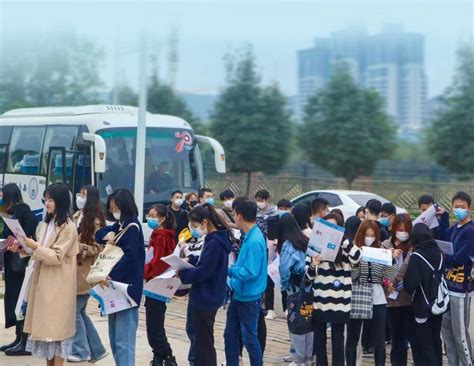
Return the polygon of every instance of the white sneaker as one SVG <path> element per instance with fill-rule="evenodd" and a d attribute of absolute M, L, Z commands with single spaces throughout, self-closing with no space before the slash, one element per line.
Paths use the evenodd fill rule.
<path fill-rule="evenodd" d="M 86 362 L 90 361 L 91 358 L 89 357 L 82 359 L 77 356 L 71 356 L 67 358 L 67 361 L 71 363 L 75 363 Z"/>
<path fill-rule="evenodd" d="M 272 310 L 268 310 L 267 315 L 266 314 L 265 319 L 273 320 L 277 318 L 277 317 L 274 311 Z"/>
<path fill-rule="evenodd" d="M 284 356 L 283 360 L 285 361 L 283 362 L 291 363 L 293 360 L 293 356 L 294 355 L 290 354 L 286 356 Z"/>

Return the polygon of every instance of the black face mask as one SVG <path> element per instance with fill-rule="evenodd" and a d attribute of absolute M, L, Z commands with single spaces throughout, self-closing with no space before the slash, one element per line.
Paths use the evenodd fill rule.
<path fill-rule="evenodd" d="M 197 200 L 193 200 L 189 202 L 191 208 L 195 207 L 198 203 L 198 202 Z"/>

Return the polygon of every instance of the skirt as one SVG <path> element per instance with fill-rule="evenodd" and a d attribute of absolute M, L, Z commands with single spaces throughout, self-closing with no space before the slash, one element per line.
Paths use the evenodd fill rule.
<path fill-rule="evenodd" d="M 32 355 L 36 357 L 41 359 L 52 360 L 56 356 L 65 359 L 71 356 L 72 352 L 73 338 L 71 338 L 61 341 L 46 342 L 46 341 L 27 340 L 26 350 L 32 353 Z"/>

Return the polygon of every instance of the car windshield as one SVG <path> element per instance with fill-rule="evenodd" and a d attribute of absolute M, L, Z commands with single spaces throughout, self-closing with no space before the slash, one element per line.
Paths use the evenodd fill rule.
<path fill-rule="evenodd" d="M 366 204 L 369 200 L 373 199 L 377 199 L 378 200 L 383 204 L 389 202 L 389 201 L 382 197 L 375 194 L 368 193 L 365 193 L 361 194 L 348 194 L 348 196 L 360 206 L 366 206 Z"/>
<path fill-rule="evenodd" d="M 185 191 L 198 190 L 202 183 L 202 170 L 200 154 L 191 131 L 162 128 L 147 128 L 147 133 L 145 151 L 145 170 L 139 179 L 144 179 L 144 198 L 145 208 L 153 203 L 168 201 L 172 192 L 178 189 Z M 96 132 L 104 138 L 106 145 L 106 172 L 100 175 L 98 184 L 102 197 L 107 197 L 110 193 L 119 188 L 126 188 L 133 192 L 135 183 L 135 165 L 134 160 L 136 148 L 136 128 L 120 128 L 103 130 Z"/>

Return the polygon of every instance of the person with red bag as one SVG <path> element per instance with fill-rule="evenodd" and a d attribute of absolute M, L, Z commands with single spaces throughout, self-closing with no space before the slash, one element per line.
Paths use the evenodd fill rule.
<path fill-rule="evenodd" d="M 147 224 L 153 231 L 150 238 L 149 246 L 147 256 L 151 260 L 145 266 L 145 280 L 148 281 L 164 273 L 170 267 L 160 259 L 173 253 L 176 247 L 175 233 L 176 227 L 176 223 L 174 215 L 165 205 L 158 204 L 151 207 L 147 217 Z M 156 299 L 147 296 L 145 300 L 146 316 L 147 336 L 149 344 L 153 351 L 154 356 L 149 366 L 175 366 L 177 364 L 170 345 L 167 339 L 164 325 L 166 309 L 166 302 Z"/>

